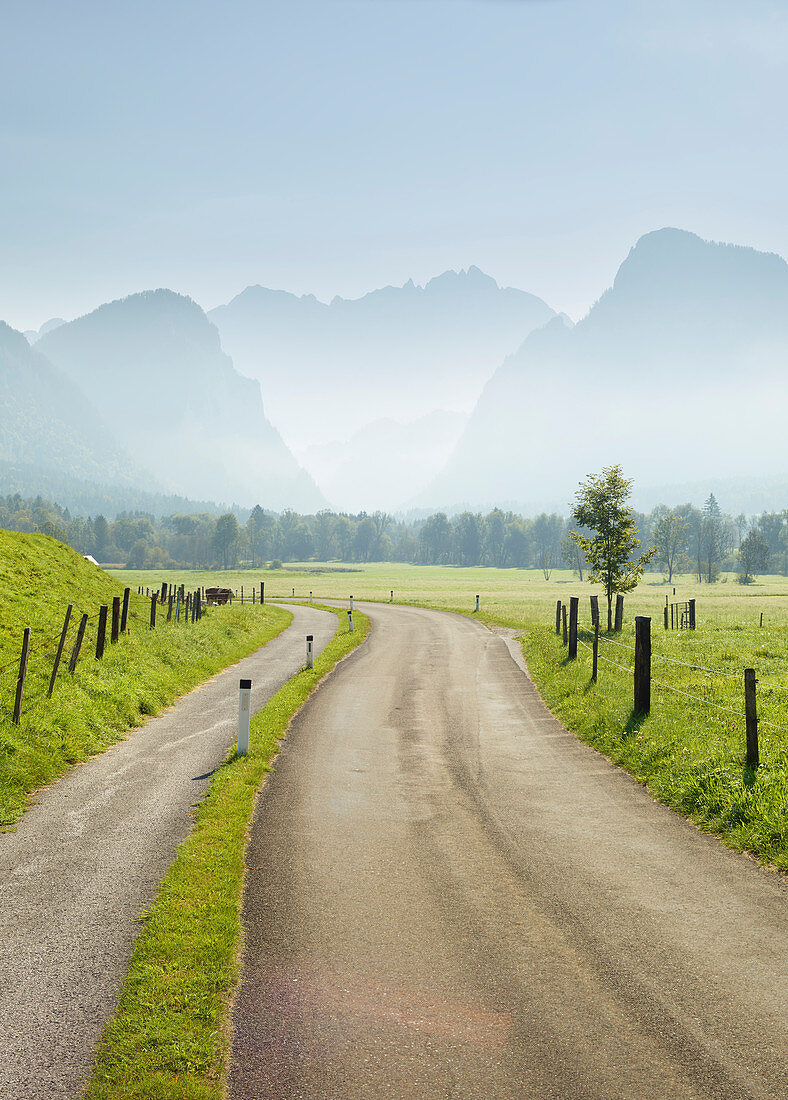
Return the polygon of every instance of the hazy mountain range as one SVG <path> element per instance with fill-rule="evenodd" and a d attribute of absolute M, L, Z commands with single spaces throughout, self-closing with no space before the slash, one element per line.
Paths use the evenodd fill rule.
<path fill-rule="evenodd" d="M 162 494 L 312 512 L 327 504 L 345 510 L 509 507 L 527 512 L 566 507 L 580 478 L 616 461 L 636 480 L 637 504 L 701 502 L 710 486 L 726 509 L 749 511 L 782 507 L 788 498 L 788 469 L 781 442 L 788 373 L 788 266 L 780 256 L 704 241 L 691 233 L 666 228 L 642 237 L 623 262 L 611 287 L 575 327 L 534 295 L 500 286 L 477 268 L 443 274 L 420 288 L 411 283 L 332 303 L 253 286 L 207 316 L 192 300 L 163 289 L 109 303 L 70 323 L 57 318 L 25 336 L 0 323 L 0 486 L 63 485 L 61 503 L 88 499 L 94 485 L 98 498 L 165 500 Z"/>
<path fill-rule="evenodd" d="M 788 389 L 788 266 L 781 257 L 747 248 L 707 242 L 690 233 L 665 228 L 641 238 L 621 266 L 613 284 L 581 322 L 570 328 L 558 317 L 528 337 L 518 351 L 506 359 L 486 385 L 447 466 L 415 502 L 424 506 L 510 502 L 526 508 L 548 503 L 565 506 L 582 476 L 619 461 L 642 490 L 659 484 L 668 495 L 671 485 L 735 478 L 760 478 L 788 473 L 783 425 Z"/>
<path fill-rule="evenodd" d="M 360 427 L 383 418 L 408 423 L 439 409 L 470 413 L 482 387 L 505 356 L 517 348 L 528 333 L 547 322 L 555 313 L 540 298 L 516 289 L 499 287 L 496 281 L 473 266 L 466 271 L 448 271 L 419 287 L 410 281 L 401 287 L 388 286 L 353 301 L 336 297 L 327 305 L 311 295 L 300 297 L 258 286 L 249 287 L 227 304 L 210 311 L 209 318 L 218 326 L 223 346 L 241 372 L 260 380 L 268 413 L 291 445 L 299 450 L 339 439 L 349 440 Z"/>
<path fill-rule="evenodd" d="M 288 506 L 309 512 L 327 503 L 315 484 L 300 466 L 264 414 L 259 383 L 241 376 L 221 347 L 217 331 L 194 301 L 167 290 L 156 290 L 106 304 L 86 316 L 53 329 L 39 338 L 35 347 L 90 397 L 121 443 L 136 460 L 150 469 L 166 488 L 203 499 L 234 500 L 244 503 L 260 501 L 276 511 Z"/>

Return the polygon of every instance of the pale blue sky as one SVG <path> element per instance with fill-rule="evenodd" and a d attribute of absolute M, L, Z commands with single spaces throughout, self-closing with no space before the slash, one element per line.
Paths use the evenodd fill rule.
<path fill-rule="evenodd" d="M 0 318 L 19 328 L 36 327 L 54 314 L 70 318 L 112 298 L 150 287 L 171 286 L 211 309 L 253 282 L 318 296 L 356 296 L 382 284 L 425 280 L 445 269 L 477 264 L 504 284 L 520 286 L 578 318 L 604 289 L 638 235 L 669 223 L 710 237 L 788 254 L 788 149 L 786 145 L 788 5 L 767 0 L 626 0 L 263 0 L 259 2 L 57 2 L 3 0 L 0 40 Z"/>

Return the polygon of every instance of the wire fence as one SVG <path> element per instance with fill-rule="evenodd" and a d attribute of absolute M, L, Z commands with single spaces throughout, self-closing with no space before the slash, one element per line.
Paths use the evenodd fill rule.
<path fill-rule="evenodd" d="M 19 657 L 0 666 L 0 717 L 4 715 L 16 723 L 50 699 L 63 676 L 74 674 L 87 659 L 101 660 L 115 643 L 134 628 L 143 631 L 155 630 L 163 625 L 187 624 L 201 619 L 206 607 L 205 590 L 201 588 L 186 593 L 184 584 L 177 588 L 164 584 L 157 590 L 146 590 L 144 603 L 138 598 L 132 607 L 130 587 L 125 589 L 123 596 L 90 612 L 73 612 L 73 605 L 63 615 L 63 625 L 54 631 L 51 620 L 43 622 L 43 616 L 31 616 L 32 624 L 24 629 Z M 137 595 L 142 598 L 143 592 L 139 587 Z"/>
<path fill-rule="evenodd" d="M 578 597 L 573 597 L 568 605 L 557 602 L 555 623 L 556 633 L 562 634 L 572 660 L 576 654 L 578 644 L 593 657 L 593 679 L 597 679 L 598 662 L 634 678 L 634 712 L 642 712 L 650 710 L 651 688 L 687 699 L 694 705 L 744 721 L 746 728 L 748 765 L 759 766 L 757 730 L 760 726 L 779 733 L 788 733 L 788 726 L 757 717 L 756 684 L 760 682 L 767 698 L 774 692 L 788 696 L 788 684 L 756 679 L 754 668 L 737 672 L 698 662 L 682 660 L 654 650 L 651 644 L 651 619 L 644 616 L 637 619 L 634 643 L 600 633 L 598 606 L 592 596 L 592 623 L 578 621 Z M 720 680 L 723 701 L 718 701 L 696 691 L 688 690 L 685 684 L 678 685 L 652 675 L 652 662 L 661 663 L 666 673 L 673 669 L 687 676 L 700 675 L 715 686 Z M 743 686 L 743 710 L 727 704 L 733 687 L 731 680 Z M 618 630 L 623 624 L 623 599 L 621 613 L 617 612 Z M 691 630 L 695 630 L 695 610 L 693 601 Z M 624 654 L 630 659 L 626 664 Z M 619 659 L 613 659 L 614 652 Z"/>

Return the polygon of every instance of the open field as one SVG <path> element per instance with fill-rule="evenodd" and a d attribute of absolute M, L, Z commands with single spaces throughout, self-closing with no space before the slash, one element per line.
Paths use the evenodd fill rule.
<path fill-rule="evenodd" d="M 479 618 L 486 623 L 523 630 L 522 646 L 532 675 L 553 712 L 575 733 L 633 773 L 658 798 L 734 845 L 781 869 L 788 869 L 788 578 L 768 576 L 745 588 L 730 576 L 713 585 L 700 584 L 691 576 L 675 578 L 676 596 L 657 574 L 648 574 L 636 591 L 626 596 L 624 631 L 602 642 L 598 684 L 590 682 L 590 654 L 581 644 L 576 665 L 567 665 L 565 649 L 554 633 L 555 601 L 581 596 L 580 624 L 590 624 L 588 595 L 600 591 L 567 571 L 555 571 L 547 581 L 538 571 L 475 569 L 384 564 L 342 567 L 305 564 L 291 569 L 172 574 L 189 585 L 219 583 L 248 588 L 265 579 L 267 598 L 292 595 L 321 598 L 388 599 L 393 588 L 395 601 L 473 614 L 477 592 L 481 598 Z M 652 710 L 647 717 L 632 714 L 633 621 L 636 614 L 652 616 Z M 745 767 L 743 668 L 754 667 L 757 676 L 762 766 L 754 774 Z M 663 631 L 661 614 L 667 596 L 678 601 L 697 599 L 697 631 Z M 158 584 L 159 576 L 120 571 L 134 583 Z M 589 644 L 589 632 L 579 637 Z"/>

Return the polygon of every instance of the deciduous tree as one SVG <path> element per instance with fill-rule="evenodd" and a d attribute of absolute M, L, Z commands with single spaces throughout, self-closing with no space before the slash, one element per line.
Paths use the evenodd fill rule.
<path fill-rule="evenodd" d="M 637 534 L 633 511 L 628 506 L 632 481 L 625 478 L 619 465 L 603 468 L 600 475 L 590 475 L 581 483 L 575 495 L 572 518 L 578 527 L 587 527 L 592 533 L 589 537 L 574 529 L 569 536 L 584 553 L 589 566 L 588 581 L 603 585 L 608 607 L 608 631 L 612 630 L 612 598 L 614 594 L 628 592 L 635 588 L 642 576 L 645 565 L 656 552 L 656 547 L 634 557 L 641 544 Z"/>

